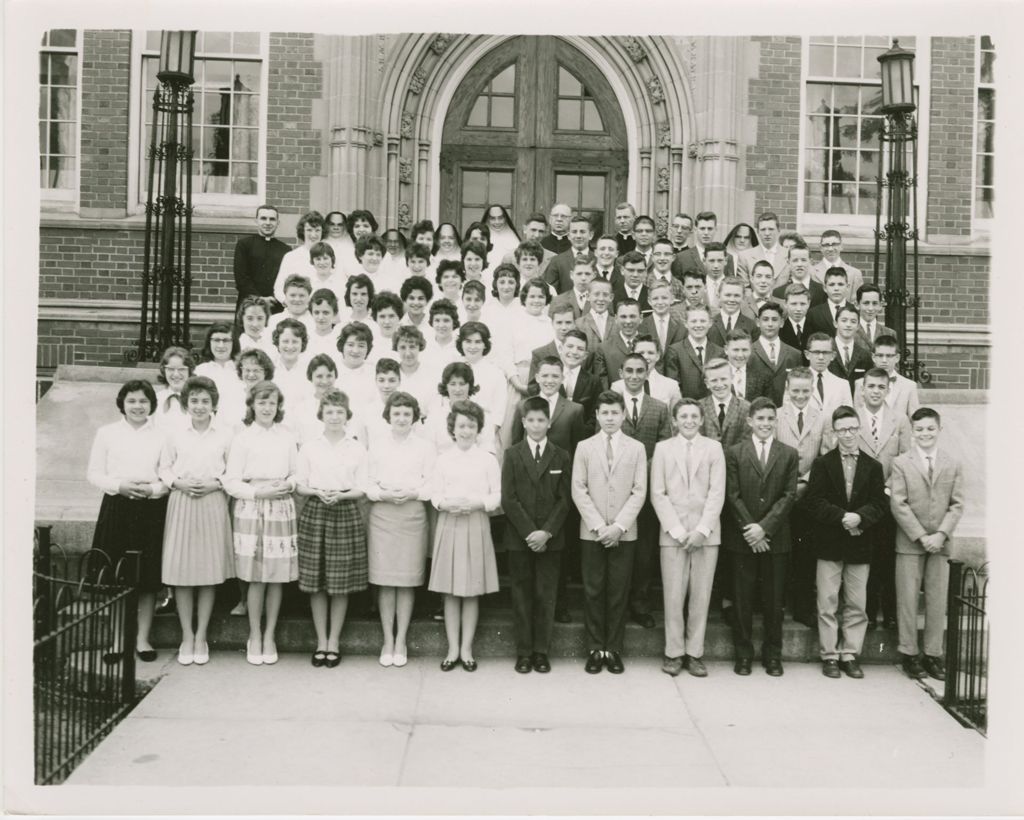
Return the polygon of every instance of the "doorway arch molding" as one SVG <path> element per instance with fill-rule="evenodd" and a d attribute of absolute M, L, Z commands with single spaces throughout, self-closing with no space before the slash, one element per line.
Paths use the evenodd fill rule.
<path fill-rule="evenodd" d="M 558 36 L 590 59 L 609 81 L 626 124 L 629 163 L 628 198 L 639 210 L 655 217 L 661 229 L 671 214 L 682 209 L 688 197 L 692 158 L 686 146 L 697 141 L 690 71 L 679 60 L 678 51 L 663 37 L 600 37 Z M 460 82 L 481 57 L 516 35 L 454 35 L 430 33 L 408 36 L 396 50 L 383 78 L 382 97 L 385 108 L 380 119 L 387 139 L 385 224 L 407 229 L 415 218 L 438 218 L 440 203 L 440 165 L 441 137 L 446 113 Z"/>

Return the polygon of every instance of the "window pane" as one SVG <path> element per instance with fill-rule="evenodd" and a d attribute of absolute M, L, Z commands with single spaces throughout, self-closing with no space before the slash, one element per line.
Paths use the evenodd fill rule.
<path fill-rule="evenodd" d="M 596 105 L 593 101 L 588 99 L 584 101 L 583 105 L 584 121 L 584 129 L 590 131 L 603 131 L 604 129 L 602 121 Z"/>
<path fill-rule="evenodd" d="M 559 100 L 558 107 L 557 128 L 561 130 L 580 130 L 580 118 L 581 104 L 579 100 Z"/>
<path fill-rule="evenodd" d="M 257 192 L 257 165 L 254 163 L 231 163 L 231 193 L 243 195 L 255 195 Z"/>
<path fill-rule="evenodd" d="M 826 140 L 827 138 L 829 118 L 817 116 L 808 117 L 807 136 L 807 145 L 813 147 L 824 146 L 828 144 Z"/>
<path fill-rule="evenodd" d="M 840 77 L 861 77 L 861 48 L 837 46 L 836 51 L 836 71 L 835 76 Z M 839 38 L 841 42 L 845 38 Z"/>
<path fill-rule="evenodd" d="M 855 213 L 856 186 L 848 184 L 840 185 L 831 185 L 830 212 L 836 214 L 850 214 Z"/>
<path fill-rule="evenodd" d="M 860 36 L 840 36 L 836 38 L 839 45 L 852 46 L 860 46 L 864 39 Z"/>
<path fill-rule="evenodd" d="M 879 173 L 878 160 L 879 155 L 877 151 L 861 151 L 860 156 L 859 177 L 862 182 L 871 182 L 875 181 Z"/>
<path fill-rule="evenodd" d="M 560 65 L 559 70 L 559 77 L 558 96 L 582 96 L 582 87 L 579 81 L 568 71 Z"/>
<path fill-rule="evenodd" d="M 994 175 L 993 170 L 994 164 L 994 160 L 993 156 L 983 155 L 977 158 L 977 166 L 976 181 L 978 185 L 992 186 L 994 183 Z"/>
<path fill-rule="evenodd" d="M 828 153 L 826 150 L 807 150 L 805 153 L 805 178 L 811 180 L 821 180 L 826 178 L 827 161 Z"/>
<path fill-rule="evenodd" d="M 461 212 L 461 220 L 460 227 L 463 234 L 468 226 L 474 222 L 477 221 L 480 215 L 480 207 L 472 207 L 470 208 L 463 208 Z"/>
<path fill-rule="evenodd" d="M 555 197 L 556 201 L 567 203 L 574 211 L 579 209 L 579 178 L 574 175 L 560 174 L 556 176 L 556 190 Z"/>
<path fill-rule="evenodd" d="M 484 95 L 477 98 L 470 112 L 467 122 L 468 126 L 487 126 L 487 99 Z"/>
<path fill-rule="evenodd" d="M 978 126 L 978 145 L 977 150 L 986 153 L 992 153 L 994 149 L 994 124 L 982 122 Z"/>
<path fill-rule="evenodd" d="M 884 46 L 877 48 L 866 48 L 864 52 L 864 71 L 863 76 L 868 79 L 880 80 L 881 76 L 881 66 L 877 58 L 887 50 Z"/>
<path fill-rule="evenodd" d="M 487 176 L 486 172 L 474 171 L 464 171 L 462 178 L 462 200 L 464 204 L 473 204 L 482 207 L 487 204 L 486 197 Z"/>
<path fill-rule="evenodd" d="M 807 212 L 820 213 L 826 212 L 825 183 L 815 182 L 808 182 L 805 186 L 804 210 Z"/>
<path fill-rule="evenodd" d="M 860 97 L 861 99 L 861 114 L 881 115 L 881 105 L 882 97 L 881 86 L 876 87 L 865 87 L 861 89 Z"/>
<path fill-rule="evenodd" d="M 980 81 L 984 83 L 994 83 L 994 73 L 993 69 L 995 56 L 994 52 L 988 51 L 983 51 L 980 56 L 981 60 L 980 75 Z"/>
<path fill-rule="evenodd" d="M 491 97 L 491 118 L 490 125 L 493 127 L 502 127 L 509 128 L 514 126 L 514 98 L 510 97 Z"/>
<path fill-rule="evenodd" d="M 580 207 L 584 209 L 602 209 L 605 203 L 605 178 L 602 176 L 582 176 L 582 190 Z"/>
<path fill-rule="evenodd" d="M 231 88 L 232 84 L 231 62 L 223 60 L 205 60 L 203 65 L 204 69 L 204 74 L 202 80 L 202 86 L 209 90 L 221 90 Z"/>
<path fill-rule="evenodd" d="M 808 113 L 830 113 L 832 104 L 832 85 L 808 83 L 807 87 L 806 96 L 806 109 Z"/>
<path fill-rule="evenodd" d="M 48 152 L 49 143 L 48 136 L 48 125 L 45 121 L 38 124 L 39 142 L 39 147 L 40 153 L 44 154 Z"/>
<path fill-rule="evenodd" d="M 233 35 L 233 52 L 237 54 L 259 54 L 259 34 L 256 32 L 235 32 Z"/>
<path fill-rule="evenodd" d="M 510 94 L 514 93 L 515 75 L 515 66 L 514 64 L 507 67 L 492 79 L 491 84 L 491 89 L 492 93 L 506 93 Z"/>
<path fill-rule="evenodd" d="M 77 83 L 77 56 L 68 54 L 50 54 L 50 83 L 54 85 L 75 86 Z"/>
<path fill-rule="evenodd" d="M 234 87 L 236 91 L 260 92 L 261 88 L 261 64 L 252 62 L 234 62 L 233 67 L 235 82 Z"/>
<path fill-rule="evenodd" d="M 832 76 L 833 70 L 833 56 L 834 50 L 831 45 L 811 45 L 809 48 L 809 62 L 808 73 L 813 76 L 821 75 L 828 76 Z"/>
<path fill-rule="evenodd" d="M 221 53 L 230 52 L 231 48 L 231 37 L 230 33 L 224 32 L 203 32 L 202 46 L 201 51 L 205 53 Z M 200 50 L 197 43 L 197 51 Z"/>
<path fill-rule="evenodd" d="M 865 44 L 869 46 L 880 46 L 884 49 L 888 48 L 890 44 L 890 37 L 886 35 L 882 35 L 880 36 L 865 36 L 864 39 Z"/>
<path fill-rule="evenodd" d="M 978 115 L 980 119 L 991 120 L 995 120 L 995 91 L 991 89 L 979 89 L 978 94 Z"/>
<path fill-rule="evenodd" d="M 52 124 L 50 127 L 49 153 L 56 154 L 72 154 L 76 153 L 76 147 L 74 142 L 75 134 L 75 124 Z"/>
<path fill-rule="evenodd" d="M 857 157 L 856 152 L 842 151 L 836 151 L 832 153 L 831 179 L 836 180 L 856 180 L 856 165 Z"/>
<path fill-rule="evenodd" d="M 38 119 L 43 120 L 47 118 L 48 114 L 48 107 L 49 95 L 45 87 L 41 87 L 39 90 L 39 96 Z"/>
<path fill-rule="evenodd" d="M 877 209 L 877 188 L 863 185 L 859 187 L 858 208 L 858 213 L 862 215 L 872 215 L 876 213 Z"/>
<path fill-rule="evenodd" d="M 259 121 L 259 106 L 260 100 L 257 95 L 245 94 L 240 95 L 234 95 L 234 104 L 232 112 L 232 124 L 253 127 L 258 127 Z"/>
<path fill-rule="evenodd" d="M 67 121 L 76 119 L 76 90 L 64 88 L 51 89 L 50 96 L 50 111 L 49 115 L 50 119 Z"/>
<path fill-rule="evenodd" d="M 52 47 L 67 48 L 74 48 L 76 44 L 76 30 L 57 29 L 49 31 L 49 44 Z"/>
<path fill-rule="evenodd" d="M 513 174 L 510 172 L 491 172 L 489 175 L 489 180 L 487 204 L 502 204 L 507 208 L 511 208 L 511 199 Z"/>
<path fill-rule="evenodd" d="M 975 196 L 975 217 L 981 219 L 989 219 L 993 218 L 994 210 L 994 190 L 991 188 L 977 188 Z"/>
<path fill-rule="evenodd" d="M 256 161 L 258 157 L 258 130 L 250 128 L 233 129 L 231 138 L 232 146 L 231 160 L 236 160 L 248 161 Z"/>
<path fill-rule="evenodd" d="M 839 113 L 848 114 L 857 114 L 858 106 L 859 91 L 857 86 L 845 85 L 836 85 L 833 90 L 834 96 L 834 107 Z"/>

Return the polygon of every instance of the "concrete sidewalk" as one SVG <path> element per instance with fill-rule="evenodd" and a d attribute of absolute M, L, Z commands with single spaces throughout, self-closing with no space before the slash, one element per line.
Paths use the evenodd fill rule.
<path fill-rule="evenodd" d="M 863 681 L 824 679 L 817 664 L 787 663 L 784 678 L 769 678 L 757 666 L 751 678 L 738 678 L 727 663 L 710 663 L 708 679 L 668 678 L 655 658 L 626 659 L 626 674 L 586 676 L 579 660 L 554 658 L 551 674 L 516 675 L 510 658 L 482 659 L 477 673 L 439 671 L 437 658 L 412 658 L 407 668 L 382 669 L 373 658 L 350 656 L 335 670 L 312 668 L 307 654 L 285 654 L 275 667 L 249 667 L 240 652 L 217 652 L 206 667 L 181 667 L 170 659 L 157 686 L 66 782 L 70 785 L 205 786 L 273 785 L 277 786 L 628 787 L 754 786 L 899 788 L 981 786 L 984 780 L 984 738 L 962 727 L 919 686 L 888 665 L 867 666 Z"/>

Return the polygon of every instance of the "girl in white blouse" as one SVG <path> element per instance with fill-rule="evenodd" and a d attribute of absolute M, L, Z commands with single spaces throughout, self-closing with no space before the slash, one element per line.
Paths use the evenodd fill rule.
<path fill-rule="evenodd" d="M 98 429 L 92 446 L 87 471 L 87 481 L 104 492 L 92 543 L 92 549 L 104 551 L 110 562 L 98 582 L 112 584 L 127 568 L 122 561 L 128 551 L 139 551 L 138 598 L 138 626 L 135 650 L 141 661 L 154 661 L 157 655 L 150 642 L 150 633 L 155 607 L 156 594 L 161 588 L 161 556 L 167 501 L 167 486 L 159 479 L 158 468 L 165 435 L 156 426 L 152 417 L 157 400 L 152 385 L 145 380 L 133 380 L 123 384 L 115 402 L 124 419 Z M 120 656 L 115 652 L 111 657 L 116 661 Z"/>
<path fill-rule="evenodd" d="M 374 384 L 374 368 L 369 362 L 369 356 L 374 347 L 374 338 L 369 326 L 361 322 L 350 322 L 343 327 L 339 334 L 335 356 L 337 367 L 337 386 L 348 395 L 353 408 L 358 408 L 373 398 L 376 392 Z"/>
<path fill-rule="evenodd" d="M 266 329 L 271 315 L 266 299 L 256 296 L 247 296 L 242 302 L 237 312 L 234 329 L 238 336 L 239 349 L 243 351 L 254 348 L 260 349 L 269 355 L 273 352 L 273 347 L 270 334 Z"/>
<path fill-rule="evenodd" d="M 426 346 L 425 338 L 419 329 L 411 326 L 402 326 L 397 331 L 394 340 L 394 351 L 400 364 L 402 389 L 414 396 L 425 414 L 426 408 L 436 392 L 438 373 L 420 358 Z"/>
<path fill-rule="evenodd" d="M 310 303 L 310 310 L 313 321 L 313 329 L 309 334 L 306 352 L 310 358 L 322 353 L 333 355 L 336 351 L 338 338 L 341 327 L 337 322 L 338 314 L 338 299 L 332 290 L 325 288 L 314 290 Z"/>
<path fill-rule="evenodd" d="M 173 346 L 166 349 L 161 358 L 157 380 L 162 387 L 156 392 L 156 405 L 153 418 L 156 427 L 166 433 L 175 430 L 184 429 L 189 423 L 189 417 L 181 401 L 181 392 L 187 379 L 194 374 L 195 362 L 189 351 L 182 347 Z"/>
<path fill-rule="evenodd" d="M 171 434 L 165 442 L 160 461 L 160 478 L 171 490 L 163 543 L 162 581 L 175 588 L 175 601 L 182 632 L 178 661 L 181 665 L 204 664 L 209 661 L 207 630 L 214 603 L 216 586 L 235 576 L 231 524 L 227 501 L 221 482 L 226 466 L 231 437 L 230 426 L 217 421 L 214 416 L 218 403 L 218 388 L 211 379 L 196 375 L 187 381 L 181 395 L 190 416 L 190 426 Z M 192 626 L 194 609 L 196 613 L 196 628 Z"/>
<path fill-rule="evenodd" d="M 290 406 L 283 424 L 294 433 L 300 446 L 323 435 L 324 426 L 320 418 L 320 402 L 329 390 L 336 389 L 337 367 L 332 357 L 321 353 L 312 358 L 307 367 L 307 375 L 312 387 L 313 392 L 302 400 L 298 406 Z"/>
<path fill-rule="evenodd" d="M 435 533 L 429 590 L 444 593 L 444 615 L 448 652 L 440 668 L 448 672 L 461 660 L 465 671 L 475 671 L 477 667 L 473 654 L 473 646 L 479 611 L 478 596 L 498 591 L 498 577 L 488 514 L 500 506 L 500 472 L 495 457 L 477 445 L 478 433 L 485 421 L 482 407 L 471 401 L 454 402 L 448 417 L 448 429 L 457 446 L 438 457 L 431 481 L 430 496 L 434 507 L 439 511 Z"/>
<path fill-rule="evenodd" d="M 363 445 L 346 435 L 345 428 L 351 414 L 348 397 L 341 390 L 329 390 L 321 397 L 318 415 L 323 424 L 323 434 L 303 446 L 299 453 L 295 484 L 298 494 L 306 497 L 298 525 L 299 588 L 310 595 L 311 610 L 317 638 L 317 648 L 310 659 L 313 666 L 336 667 L 340 662 L 340 638 L 346 613 L 349 594 L 365 590 L 368 584 L 366 528 L 357 501 L 364 496 L 367 479 L 367 455 Z"/>
<path fill-rule="evenodd" d="M 435 397 L 425 423 L 420 426 L 420 433 L 432 443 L 439 454 L 453 448 L 455 444 L 448 430 L 448 417 L 451 407 L 457 402 L 469 400 L 479 392 L 479 387 L 475 382 L 474 372 L 470 365 L 464 362 L 453 362 L 444 367 L 437 390 L 439 395 Z M 478 446 L 493 454 L 495 450 L 495 427 L 487 409 L 481 405 L 484 412 L 484 420 L 478 438 Z"/>
<path fill-rule="evenodd" d="M 475 384 L 480 387 L 475 399 L 484 409 L 493 424 L 498 428 L 503 420 L 508 392 L 507 378 L 503 370 L 495 364 L 491 356 L 491 336 L 488 327 L 480 322 L 467 322 L 460 327 L 457 342 L 457 348 L 463 356 L 463 360 L 473 368 Z"/>
<path fill-rule="evenodd" d="M 219 397 L 216 405 L 239 406 L 244 400 L 244 392 L 235 363 L 234 358 L 240 351 L 239 343 L 233 336 L 231 325 L 225 322 L 218 322 L 211 325 L 206 334 L 200 357 L 201 362 L 195 369 L 195 375 L 211 379 L 217 387 Z"/>
<path fill-rule="evenodd" d="M 222 484 L 227 493 L 236 499 L 233 516 L 235 561 L 238 577 L 248 582 L 247 603 L 250 632 L 247 648 L 247 661 L 254 665 L 277 663 L 275 635 L 282 594 L 282 585 L 298 579 L 295 505 L 292 497 L 297 460 L 297 453 L 294 435 L 280 424 L 284 416 L 285 404 L 281 391 L 273 382 L 261 382 L 255 386 L 247 400 L 246 428 L 234 438 Z M 266 606 L 266 625 L 260 631 L 264 602 Z"/>
<path fill-rule="evenodd" d="M 273 342 L 277 352 L 273 359 L 275 371 L 274 382 L 292 407 L 296 406 L 312 392 L 306 373 L 309 360 L 306 350 L 308 346 L 308 331 L 304 324 L 296 319 L 286 318 L 273 329 Z"/>

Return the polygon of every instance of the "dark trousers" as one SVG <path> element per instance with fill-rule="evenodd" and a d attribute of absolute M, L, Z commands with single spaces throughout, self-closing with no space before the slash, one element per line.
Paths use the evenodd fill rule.
<path fill-rule="evenodd" d="M 793 513 L 790 518 L 792 541 L 789 578 L 787 584 L 788 592 L 787 596 L 788 606 L 793 617 L 804 621 L 817 622 L 816 578 L 817 566 L 817 557 L 806 518 L 799 513 Z"/>
<path fill-rule="evenodd" d="M 528 549 L 508 551 L 508 562 L 517 652 L 521 657 L 535 652 L 548 654 L 555 607 L 555 598 L 561 561 L 562 550 L 537 552 Z"/>
<path fill-rule="evenodd" d="M 745 552 L 733 552 L 734 606 L 733 640 L 736 658 L 753 659 L 752 622 L 755 589 L 760 596 L 764 631 L 761 655 L 762 660 L 781 658 L 783 617 L 783 604 L 789 555 L 771 552 L 759 553 Z"/>
<path fill-rule="evenodd" d="M 658 544 L 660 525 L 652 505 L 647 501 L 642 509 L 637 521 L 638 533 L 635 550 L 629 599 L 629 611 L 636 614 L 649 614 L 651 610 L 651 588 L 655 577 L 660 570 L 660 549 Z"/>
<path fill-rule="evenodd" d="M 564 546 L 561 552 L 561 562 L 557 582 L 556 605 L 556 611 L 569 609 L 568 602 L 567 587 L 570 577 L 575 580 L 580 577 L 580 563 L 579 540 L 580 518 L 579 513 L 574 505 L 570 505 L 569 510 L 563 530 L 564 536 Z"/>
<path fill-rule="evenodd" d="M 895 552 L 895 521 L 887 509 L 882 520 L 877 523 L 873 531 L 874 537 L 874 545 L 868 582 L 866 611 L 869 621 L 875 621 L 880 614 L 884 619 L 896 619 Z"/>
<path fill-rule="evenodd" d="M 589 651 L 602 650 L 622 653 L 635 546 L 635 542 L 620 541 L 615 547 L 607 548 L 597 541 L 580 540 L 582 574 L 584 593 L 584 623 Z"/>

